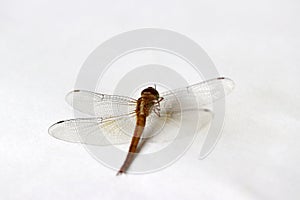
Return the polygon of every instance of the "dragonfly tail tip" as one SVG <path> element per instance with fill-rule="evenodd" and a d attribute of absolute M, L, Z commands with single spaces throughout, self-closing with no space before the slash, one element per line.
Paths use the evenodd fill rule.
<path fill-rule="evenodd" d="M 115 175 L 117 176 L 121 176 L 119 175 L 125 174 L 125 172 L 121 170 L 119 170 L 117 174 Z"/>

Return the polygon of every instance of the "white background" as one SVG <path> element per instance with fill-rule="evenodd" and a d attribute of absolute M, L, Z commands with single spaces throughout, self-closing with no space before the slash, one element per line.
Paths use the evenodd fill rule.
<path fill-rule="evenodd" d="M 299 12 L 300 4 L 298 0 L 208 1 L 120 1 L 19 1 L 0 1 L 0 120 L 0 199 L 7 199 L 211 199 L 300 199 L 300 132 L 299 114 L 300 106 L 299 60 L 300 45 Z M 203 161 L 196 160 L 200 148 L 193 146 L 178 162 L 163 170 L 155 173 L 143 175 L 131 175 L 116 177 L 114 171 L 103 166 L 93 159 L 81 146 L 56 140 L 47 134 L 47 129 L 54 122 L 72 117 L 72 111 L 64 102 L 64 95 L 73 88 L 79 68 L 89 54 L 100 44 L 113 36 L 126 31 L 147 27 L 169 29 L 186 35 L 202 46 L 213 60 L 221 75 L 232 78 L 236 83 L 236 89 L 227 99 L 226 121 L 222 137 L 213 153 Z"/>

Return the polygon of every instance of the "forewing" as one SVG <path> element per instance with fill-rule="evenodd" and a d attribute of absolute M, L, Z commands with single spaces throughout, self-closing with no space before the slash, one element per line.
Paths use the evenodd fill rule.
<path fill-rule="evenodd" d="M 100 117 L 104 119 L 130 114 L 135 111 L 136 104 L 136 100 L 126 96 L 110 95 L 98 93 L 82 90 L 74 90 L 66 95 L 66 101 L 75 109 L 83 113 L 93 116 Z"/>
<path fill-rule="evenodd" d="M 234 82 L 231 79 L 220 77 L 189 86 L 171 91 L 163 92 L 159 95 L 164 98 L 160 104 L 161 112 L 168 112 L 182 110 L 188 110 L 197 109 L 204 106 L 212 103 L 217 100 L 222 98 L 233 90 L 234 86 Z"/>

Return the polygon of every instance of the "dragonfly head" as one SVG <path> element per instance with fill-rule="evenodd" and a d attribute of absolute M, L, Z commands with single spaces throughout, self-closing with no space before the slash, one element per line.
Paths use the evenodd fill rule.
<path fill-rule="evenodd" d="M 159 98 L 159 94 L 157 90 L 156 89 L 152 87 L 149 87 L 145 89 L 141 92 L 141 95 L 146 94 L 150 94 L 154 95 L 157 99 Z"/>

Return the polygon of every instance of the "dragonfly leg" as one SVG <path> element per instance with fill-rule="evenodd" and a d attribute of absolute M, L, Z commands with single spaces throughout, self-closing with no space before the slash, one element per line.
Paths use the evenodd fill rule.
<path fill-rule="evenodd" d="M 160 117 L 160 108 L 159 107 L 155 107 L 153 110 L 155 114 L 159 117 Z"/>
<path fill-rule="evenodd" d="M 160 117 L 160 102 L 165 98 L 161 97 L 157 100 L 155 100 L 154 109 L 153 110 L 155 114 L 159 117 Z"/>

